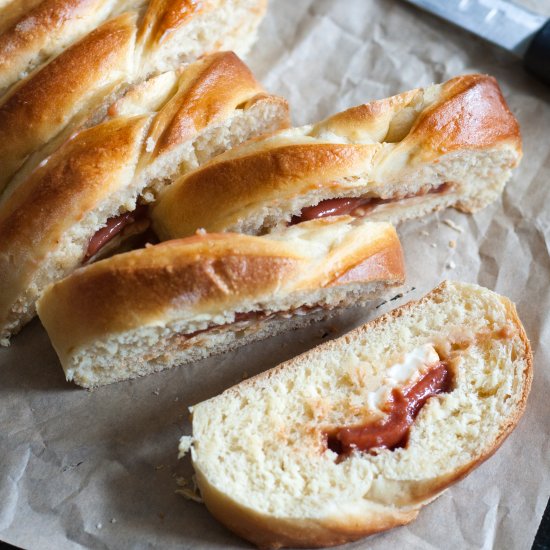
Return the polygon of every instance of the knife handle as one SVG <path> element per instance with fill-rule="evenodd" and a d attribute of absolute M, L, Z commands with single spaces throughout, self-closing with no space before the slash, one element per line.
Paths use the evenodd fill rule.
<path fill-rule="evenodd" d="M 544 25 L 537 33 L 531 42 L 524 57 L 524 66 L 526 70 L 546 83 L 550 85 L 550 19 Z"/>

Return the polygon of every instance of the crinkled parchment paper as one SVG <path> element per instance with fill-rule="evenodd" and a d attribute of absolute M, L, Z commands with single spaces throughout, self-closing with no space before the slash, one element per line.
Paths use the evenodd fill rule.
<path fill-rule="evenodd" d="M 476 70 L 497 76 L 510 106 L 521 122 L 525 156 L 500 201 L 472 217 L 451 210 L 399 227 L 408 264 L 408 278 L 403 297 L 381 306 L 351 311 L 332 321 L 242 349 L 236 352 L 143 379 L 88 392 L 66 383 L 42 326 L 36 320 L 14 339 L 11 349 L 0 349 L 0 539 L 28 548 L 247 548 L 247 544 L 226 531 L 202 506 L 175 494 L 177 477 L 191 477 L 190 463 L 176 460 L 178 437 L 191 431 L 187 407 L 211 396 L 246 377 L 258 373 L 431 289 L 445 277 L 476 282 L 509 296 L 517 305 L 535 353 L 535 376 L 525 418 L 495 456 L 425 509 L 414 524 L 352 544 L 350 548 L 490 548 L 529 549 L 550 493 L 550 424 L 548 420 L 550 397 L 550 90 L 523 73 L 519 61 L 473 37 L 396 0 L 271 0 L 268 16 L 261 27 L 260 38 L 248 61 L 269 90 L 282 94 L 290 100 L 296 125 L 311 122 L 353 105 Z M 548 0 L 531 0 L 527 5 L 550 16 Z"/>

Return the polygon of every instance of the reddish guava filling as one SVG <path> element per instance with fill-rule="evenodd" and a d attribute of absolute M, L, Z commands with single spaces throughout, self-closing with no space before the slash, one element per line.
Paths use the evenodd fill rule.
<path fill-rule="evenodd" d="M 384 408 L 387 415 L 384 419 L 372 421 L 359 426 L 341 427 L 326 432 L 326 441 L 327 447 L 339 455 L 347 456 L 355 449 L 366 452 L 379 448 L 393 450 L 407 445 L 410 429 L 418 414 L 429 398 L 442 393 L 449 393 L 452 389 L 452 376 L 447 364 L 440 361 L 436 366 L 430 369 L 412 385 L 404 389 L 393 389 L 390 398 Z"/>
<path fill-rule="evenodd" d="M 373 197 L 343 198 L 337 198 L 324 200 L 316 205 L 303 208 L 298 216 L 293 216 L 289 225 L 294 225 L 303 222 L 331 216 L 348 215 L 356 217 L 365 217 L 377 207 L 380 205 L 418 197 L 430 194 L 441 194 L 446 192 L 451 189 L 450 183 L 444 183 L 436 187 L 420 192 L 399 197 L 389 198 L 385 199 Z"/>
<path fill-rule="evenodd" d="M 134 211 L 126 212 L 122 214 L 108 219 L 105 226 L 100 229 L 93 235 L 88 244 L 86 254 L 84 258 L 84 262 L 94 256 L 115 237 L 129 226 L 139 221 L 146 219 L 148 214 L 148 209 L 146 205 L 138 205 Z"/>

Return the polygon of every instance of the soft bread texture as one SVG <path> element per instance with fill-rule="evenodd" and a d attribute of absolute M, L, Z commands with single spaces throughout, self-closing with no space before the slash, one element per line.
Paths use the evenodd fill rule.
<path fill-rule="evenodd" d="M 475 285 L 446 281 L 418 302 L 412 302 L 335 340 L 312 350 L 192 408 L 193 428 L 191 454 L 201 495 L 210 512 L 234 532 L 263 548 L 332 546 L 413 521 L 421 508 L 491 455 L 511 432 L 524 411 L 532 377 L 532 359 L 530 346 L 513 304 L 507 299 Z M 333 427 L 360 423 L 377 411 L 367 405 L 369 394 L 387 386 L 390 367 L 399 363 L 410 351 L 429 344 L 435 347 L 438 356 L 448 362 L 453 372 L 453 390 L 428 399 L 413 424 L 407 446 L 393 450 L 379 449 L 371 454 L 355 451 L 342 461 L 326 446 L 325 431 Z M 189 448 L 189 436 L 184 436 L 180 448 L 183 453 Z"/>
<path fill-rule="evenodd" d="M 325 199 L 359 197 L 378 199 L 392 199 L 397 202 L 382 205 L 370 212 L 369 218 L 396 222 L 450 206 L 469 212 L 482 208 L 497 198 L 521 157 L 521 141 L 518 124 L 505 102 L 495 79 L 485 75 L 468 75 L 455 78 L 443 84 L 415 90 L 350 109 L 315 125 L 282 131 L 274 136 L 236 148 L 181 179 L 163 193 L 153 212 L 154 225 L 161 238 L 174 238 L 192 234 L 199 226 L 209 231 L 234 231 L 252 234 L 261 234 L 287 223 L 305 207 L 316 205 Z M 444 184 L 449 185 L 443 193 L 423 194 Z"/>
<path fill-rule="evenodd" d="M 27 171 L 36 165 L 76 129 L 95 123 L 107 107 L 131 85 L 161 71 L 168 71 L 195 60 L 202 54 L 220 50 L 233 50 L 240 54 L 246 53 L 255 38 L 255 30 L 265 11 L 267 0 L 161 0 L 114 2 L 79 2 L 75 0 L 45 0 L 34 8 L 40 14 L 26 13 L 0 36 L 0 59 L 6 59 L 5 69 L 0 70 L 0 80 L 4 73 L 14 73 L 4 83 L 10 83 L 22 64 L 37 67 L 28 74 L 24 71 L 18 73 L 22 78 L 11 86 L 0 100 L 0 161 L 3 168 L 0 177 L 0 193 L 25 162 Z M 89 29 L 111 12 L 115 15 L 87 33 Z M 84 35 L 74 43 L 69 42 L 80 33 Z M 40 65 L 42 54 L 49 58 Z M 63 49 L 65 39 L 71 44 Z"/>
<path fill-rule="evenodd" d="M 250 138 L 288 126 L 288 107 L 285 99 L 266 94 L 246 66 L 233 52 L 222 52 L 207 56 L 179 71 L 163 73 L 134 88 L 109 108 L 106 120 L 76 133 L 29 175 L 0 205 L 0 338 L 7 342 L 8 337 L 34 316 L 34 303 L 46 286 L 70 273 L 82 263 L 91 237 L 113 217 L 135 209 L 139 196 L 141 202 L 151 202 L 159 189 L 177 176 L 195 168 L 213 156 Z"/>
<path fill-rule="evenodd" d="M 324 316 L 336 308 L 354 305 L 379 296 L 389 288 L 404 283 L 404 270 L 402 252 L 395 230 L 389 224 L 358 221 L 347 216 L 314 221 L 269 237 L 255 237 L 233 234 L 200 234 L 186 239 L 168 242 L 113 257 L 82 268 L 47 289 L 38 303 L 38 314 L 57 352 L 68 379 L 84 387 L 93 387 L 154 372 L 224 351 Z"/>

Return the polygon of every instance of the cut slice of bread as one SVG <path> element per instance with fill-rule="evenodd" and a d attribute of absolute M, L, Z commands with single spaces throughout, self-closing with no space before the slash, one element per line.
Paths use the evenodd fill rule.
<path fill-rule="evenodd" d="M 232 231 L 250 234 L 263 234 L 281 226 L 299 222 L 312 207 L 326 205 L 326 201 L 360 199 L 364 202 L 349 210 L 332 211 L 332 214 L 350 214 L 393 223 L 449 207 L 472 212 L 496 200 L 521 157 L 521 139 L 517 121 L 509 109 L 494 78 L 476 74 L 457 77 L 445 83 L 403 93 L 397 96 L 354 107 L 317 124 L 282 131 L 273 136 L 235 148 L 182 178 L 162 193 L 153 212 L 154 225 L 161 239 L 177 238 L 192 234 L 199 226 L 209 231 Z"/>
<path fill-rule="evenodd" d="M 103 122 L 76 133 L 0 201 L 0 233 L 3 237 L 0 247 L 0 341 L 7 345 L 9 336 L 18 330 L 35 315 L 35 301 L 47 285 L 69 274 L 88 258 L 87 250 L 91 239 L 114 218 L 136 209 L 137 203 L 151 203 L 160 188 L 219 153 L 252 137 L 272 132 L 288 125 L 288 105 L 284 99 L 266 93 L 243 62 L 233 52 L 220 52 L 207 56 L 177 72 L 163 73 L 132 89 L 112 106 Z"/>
<path fill-rule="evenodd" d="M 282 546 L 320 547 L 340 544 L 412 521 L 424 506 L 494 453 L 515 427 L 524 410 L 532 379 L 531 348 L 512 302 L 480 286 L 446 281 L 418 302 L 412 302 L 341 337 L 308 352 L 191 408 L 193 417 L 191 454 L 199 488 L 207 508 L 228 528 L 262 548 L 278 548 Z M 407 437 L 397 444 L 361 446 L 358 438 L 344 451 L 333 443 L 336 432 L 342 445 L 345 429 L 351 434 L 356 427 L 372 432 L 395 425 L 392 409 L 399 395 L 404 396 L 439 365 L 447 369 L 451 383 L 416 410 Z M 188 450 L 190 441 L 188 436 L 182 438 L 181 452 Z"/>
<path fill-rule="evenodd" d="M 38 313 L 59 356 L 67 378 L 85 387 L 92 387 L 151 373 L 219 353 L 326 316 L 338 308 L 360 304 L 386 293 L 389 289 L 404 282 L 404 271 L 402 251 L 394 228 L 390 224 L 363 222 L 344 217 L 314 221 L 272 237 L 253 237 L 234 234 L 200 234 L 187 239 L 170 241 L 110 258 L 82 268 L 47 289 L 38 303 Z"/>

